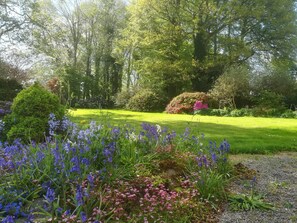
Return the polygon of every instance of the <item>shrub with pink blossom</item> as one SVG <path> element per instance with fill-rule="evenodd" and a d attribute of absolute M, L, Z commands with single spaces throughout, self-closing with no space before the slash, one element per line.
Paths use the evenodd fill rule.
<path fill-rule="evenodd" d="M 172 99 L 170 103 L 167 105 L 166 110 L 167 113 L 176 114 L 186 113 L 187 114 L 193 114 L 194 109 L 194 105 L 196 101 L 206 102 L 208 101 L 208 97 L 206 93 L 201 92 L 197 92 L 193 93 L 186 92 L 179 95 Z"/>

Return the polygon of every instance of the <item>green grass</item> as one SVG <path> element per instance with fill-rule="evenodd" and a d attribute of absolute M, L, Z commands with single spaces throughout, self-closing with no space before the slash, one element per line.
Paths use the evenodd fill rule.
<path fill-rule="evenodd" d="M 219 142 L 226 138 L 231 145 L 232 153 L 270 153 L 282 151 L 297 151 L 297 119 L 268 118 L 252 117 L 226 117 L 182 115 L 177 115 L 161 113 L 152 113 L 134 112 L 119 110 L 78 109 L 69 111 L 72 120 L 81 125 L 87 125 L 92 120 L 99 122 L 109 123 L 118 125 L 128 123 L 139 129 L 142 122 L 146 122 L 153 123 L 168 127 L 170 129 L 174 130 L 178 133 L 183 133 L 188 126 L 193 134 L 198 134 L 204 133 L 207 138 Z"/>

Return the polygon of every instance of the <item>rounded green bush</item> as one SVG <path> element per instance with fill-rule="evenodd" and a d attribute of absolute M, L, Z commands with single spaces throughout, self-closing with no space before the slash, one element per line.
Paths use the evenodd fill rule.
<path fill-rule="evenodd" d="M 64 116 L 65 112 L 65 108 L 61 105 L 57 96 L 51 93 L 41 86 L 40 84 L 36 83 L 30 87 L 21 91 L 15 98 L 11 107 L 12 113 L 4 118 L 5 126 L 6 136 L 9 141 L 19 138 L 25 141 L 33 140 L 38 142 L 43 140 L 47 134 L 48 124 L 48 118 L 51 113 L 55 114 L 56 118 L 60 119 Z"/>
<path fill-rule="evenodd" d="M 164 97 L 163 97 L 152 91 L 148 89 L 143 89 L 135 94 L 129 101 L 126 107 L 130 110 L 137 111 L 147 112 L 152 111 L 163 111 L 164 109 L 164 101 L 165 101 Z"/>
<path fill-rule="evenodd" d="M 208 97 L 206 93 L 202 92 L 196 92 L 192 93 L 186 92 L 179 95 L 172 99 L 170 103 L 167 105 L 166 110 L 167 113 L 175 114 L 179 114 L 183 113 L 192 114 L 193 112 L 193 107 L 195 102 L 198 101 L 202 101 L 203 103 L 207 103 L 208 101 Z"/>
<path fill-rule="evenodd" d="M 115 100 L 115 104 L 117 108 L 125 108 L 131 98 L 133 97 L 134 93 L 134 92 L 128 90 L 124 90 L 120 92 L 116 95 Z"/>

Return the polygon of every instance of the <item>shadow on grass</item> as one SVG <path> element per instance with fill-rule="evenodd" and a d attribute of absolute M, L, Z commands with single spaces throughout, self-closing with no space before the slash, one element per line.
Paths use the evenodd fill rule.
<path fill-rule="evenodd" d="M 186 128 L 190 128 L 192 134 L 199 135 L 204 134 L 207 140 L 215 141 L 218 143 L 226 139 L 231 145 L 231 151 L 233 154 L 240 153 L 254 153 L 261 154 L 285 151 L 297 151 L 297 136 L 296 131 L 292 131 L 281 129 L 257 128 L 243 128 L 231 125 L 214 123 L 200 122 L 193 119 L 189 121 L 176 120 L 172 121 L 166 120 L 157 122 L 149 122 L 154 124 L 158 124 L 171 130 L 173 130 L 180 134 L 184 132 Z M 148 122 L 147 120 L 143 121 L 140 118 L 142 113 L 128 114 L 120 114 L 109 112 L 102 112 L 104 113 L 92 114 L 84 114 L 70 118 L 77 123 L 86 128 L 92 120 L 102 124 L 119 125 L 130 124 L 137 130 L 141 130 L 141 123 Z"/>

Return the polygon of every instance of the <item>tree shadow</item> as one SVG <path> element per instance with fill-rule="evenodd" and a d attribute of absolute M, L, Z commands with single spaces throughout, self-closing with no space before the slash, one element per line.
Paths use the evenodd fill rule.
<path fill-rule="evenodd" d="M 215 141 L 219 143 L 225 139 L 231 144 L 232 153 L 268 153 L 280 151 L 297 151 L 297 136 L 296 131 L 291 131 L 283 129 L 256 128 L 246 128 L 225 124 L 202 122 L 193 119 L 189 121 L 175 120 L 164 120 L 157 123 L 153 122 L 143 121 L 139 118 L 141 114 L 134 113 L 130 114 L 121 114 L 110 112 L 104 112 L 97 116 L 89 114 L 82 115 L 72 118 L 73 121 L 86 127 L 92 120 L 102 124 L 117 125 L 122 125 L 129 124 L 139 131 L 143 122 L 159 125 L 175 131 L 179 134 L 182 134 L 188 127 L 193 135 L 200 136 L 204 134 L 207 141 Z"/>

